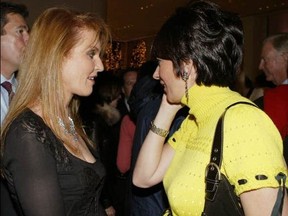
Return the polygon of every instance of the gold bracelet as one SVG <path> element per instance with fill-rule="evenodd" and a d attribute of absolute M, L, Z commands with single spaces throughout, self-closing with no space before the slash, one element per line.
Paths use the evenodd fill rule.
<path fill-rule="evenodd" d="M 169 130 L 162 129 L 157 127 L 152 120 L 151 123 L 150 130 L 154 133 L 160 136 L 165 138 L 168 134 L 169 132 Z"/>

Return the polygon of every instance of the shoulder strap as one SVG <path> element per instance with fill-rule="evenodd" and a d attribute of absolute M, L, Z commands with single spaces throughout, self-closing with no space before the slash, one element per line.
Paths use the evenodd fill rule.
<path fill-rule="evenodd" d="M 212 148 L 210 159 L 210 163 L 212 163 L 216 164 L 219 168 L 219 170 L 220 170 L 222 162 L 223 141 L 223 127 L 224 117 L 228 109 L 236 105 L 240 104 L 244 104 L 251 105 L 257 107 L 253 104 L 248 102 L 242 101 L 231 104 L 227 107 L 224 112 L 221 116 L 217 123 Z"/>
<path fill-rule="evenodd" d="M 244 104 L 251 105 L 257 107 L 257 106 L 253 104 L 248 102 L 241 101 L 232 104 L 227 107 L 219 119 L 217 123 L 212 148 L 210 159 L 210 163 L 207 165 L 206 172 L 206 187 L 209 186 L 207 180 L 208 179 L 214 179 L 215 182 L 220 181 L 221 176 L 220 175 L 220 171 L 222 163 L 223 151 L 223 133 L 224 117 L 228 109 L 232 107 L 233 106 L 240 104 Z M 280 172 L 275 178 L 279 183 L 279 188 L 277 196 L 277 199 L 274 205 L 271 216 L 275 216 L 282 215 L 283 204 L 286 186 L 285 188 L 286 176 L 286 175 Z M 215 196 L 215 194 L 213 194 L 213 200 Z M 207 200 L 207 195 L 206 198 Z"/>
<path fill-rule="evenodd" d="M 206 199 L 213 201 L 214 200 L 216 196 L 217 188 L 221 180 L 221 173 L 220 171 L 222 162 L 223 140 L 223 130 L 222 130 L 224 122 L 224 117 L 228 109 L 235 105 L 242 104 L 252 105 L 255 106 L 254 104 L 248 102 L 244 102 L 240 101 L 242 102 L 237 102 L 232 104 L 227 107 L 219 119 L 217 123 L 211 152 L 210 161 L 208 165 L 207 164 L 205 172 L 206 192 Z"/>

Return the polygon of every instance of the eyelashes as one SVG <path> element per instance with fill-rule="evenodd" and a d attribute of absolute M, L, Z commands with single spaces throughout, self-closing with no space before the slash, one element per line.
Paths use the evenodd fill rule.
<path fill-rule="evenodd" d="M 91 50 L 86 54 L 92 59 L 93 59 L 96 54 L 96 50 Z"/>

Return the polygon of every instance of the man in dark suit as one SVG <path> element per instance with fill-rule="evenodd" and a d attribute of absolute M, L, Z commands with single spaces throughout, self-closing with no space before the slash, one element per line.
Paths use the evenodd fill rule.
<path fill-rule="evenodd" d="M 1 69 L 1 125 L 7 113 L 11 97 L 17 86 L 17 81 L 15 77 L 15 73 L 19 68 L 19 66 L 24 49 L 27 43 L 29 38 L 28 27 L 24 18 L 28 17 L 28 11 L 26 6 L 10 2 L 1 2 Z M 8 191 L 4 180 L 1 176 L 1 216 L 12 216 L 17 215 L 15 211 Z"/>
<path fill-rule="evenodd" d="M 134 69 L 128 69 L 124 71 L 122 75 L 122 97 L 118 102 L 118 108 L 120 112 L 122 117 L 130 112 L 130 108 L 128 102 L 132 89 L 137 80 L 138 72 Z"/>

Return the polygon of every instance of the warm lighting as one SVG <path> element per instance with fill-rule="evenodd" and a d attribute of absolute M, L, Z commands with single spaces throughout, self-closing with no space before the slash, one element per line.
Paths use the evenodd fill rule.
<path fill-rule="evenodd" d="M 154 6 L 152 3 L 151 4 L 142 6 L 140 8 L 141 10 L 148 9 Z"/>
<path fill-rule="evenodd" d="M 146 60 L 146 45 L 145 41 L 141 40 L 143 41 L 139 41 L 134 49 L 133 48 L 132 55 L 130 63 L 130 67 L 135 68 L 139 68 Z"/>
<path fill-rule="evenodd" d="M 105 54 L 105 59 L 104 63 L 105 67 L 105 70 L 110 71 L 110 70 L 114 71 L 120 69 L 121 67 L 122 53 L 121 48 L 121 44 L 118 42 L 112 42 L 107 46 Z"/>

